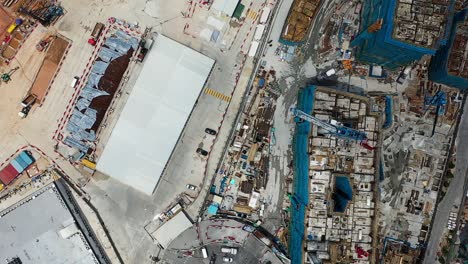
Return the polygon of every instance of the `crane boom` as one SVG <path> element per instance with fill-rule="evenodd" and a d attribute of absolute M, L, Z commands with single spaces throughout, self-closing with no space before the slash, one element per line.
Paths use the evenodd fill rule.
<path fill-rule="evenodd" d="M 291 110 L 294 115 L 295 116 L 309 122 L 322 128 L 329 132 L 333 135 L 337 137 L 345 138 L 362 142 L 367 142 L 367 137 L 366 133 L 350 128 L 341 126 L 337 126 L 310 115 L 296 108 L 292 108 Z"/>

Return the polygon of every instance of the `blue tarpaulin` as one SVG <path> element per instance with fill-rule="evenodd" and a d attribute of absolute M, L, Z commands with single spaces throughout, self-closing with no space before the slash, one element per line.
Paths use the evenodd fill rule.
<path fill-rule="evenodd" d="M 109 65 L 109 63 L 102 61 L 96 61 L 93 66 L 91 70 L 91 72 L 97 74 L 102 75 L 104 74 L 106 70 Z"/>
<path fill-rule="evenodd" d="M 131 47 L 131 45 L 120 38 L 112 37 L 108 39 L 107 40 L 104 44 L 108 47 L 113 49 L 117 51 L 120 55 L 124 55 L 128 52 Z"/>

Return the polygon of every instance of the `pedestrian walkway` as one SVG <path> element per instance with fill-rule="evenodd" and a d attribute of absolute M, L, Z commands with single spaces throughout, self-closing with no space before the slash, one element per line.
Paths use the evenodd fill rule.
<path fill-rule="evenodd" d="M 231 100 L 231 97 L 221 93 L 215 90 L 209 88 L 205 88 L 204 92 L 209 95 L 213 96 L 222 100 L 228 102 Z"/>
<path fill-rule="evenodd" d="M 249 10 L 247 14 L 247 17 L 255 21 L 257 19 L 258 15 L 258 13 L 252 10 Z"/>

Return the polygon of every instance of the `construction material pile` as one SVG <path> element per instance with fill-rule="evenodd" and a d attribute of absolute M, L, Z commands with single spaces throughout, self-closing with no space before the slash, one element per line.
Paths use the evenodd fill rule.
<path fill-rule="evenodd" d="M 305 38 L 310 28 L 313 19 L 320 4 L 320 0 L 295 0 L 292 6 L 282 32 L 281 39 L 286 44 L 296 44 L 302 42 Z"/>

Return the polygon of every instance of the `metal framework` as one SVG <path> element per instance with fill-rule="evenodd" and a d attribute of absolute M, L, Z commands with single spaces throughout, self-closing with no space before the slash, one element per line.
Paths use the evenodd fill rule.
<path fill-rule="evenodd" d="M 292 108 L 291 110 L 295 117 L 297 117 L 303 120 L 307 121 L 320 127 L 324 129 L 334 136 L 348 139 L 362 142 L 363 141 L 367 141 L 367 137 L 366 133 L 350 128 L 341 126 L 337 126 L 310 115 L 296 108 Z"/>

